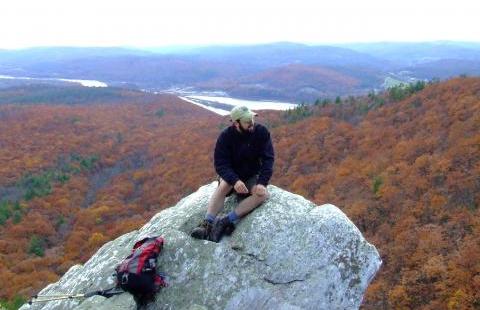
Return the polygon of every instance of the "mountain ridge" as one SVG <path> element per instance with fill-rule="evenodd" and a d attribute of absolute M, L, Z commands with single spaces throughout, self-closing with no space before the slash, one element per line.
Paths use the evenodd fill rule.
<path fill-rule="evenodd" d="M 51 56 L 42 48 L 35 57 L 35 49 L 20 51 L 16 60 L 14 51 L 9 51 L 8 57 L 0 51 L 0 74 L 16 76 L 53 77 L 100 80 L 112 85 L 121 87 L 125 83 L 153 91 L 188 87 L 202 91 L 224 91 L 229 90 L 242 98 L 248 98 L 251 91 L 240 84 L 255 84 L 250 78 L 276 68 L 284 68 L 289 65 L 300 64 L 314 67 L 321 66 L 362 81 L 352 89 L 340 84 L 339 89 L 324 87 L 320 84 L 312 86 L 319 89 L 318 93 L 306 94 L 298 88 L 293 91 L 278 90 L 259 94 L 262 99 L 271 99 L 315 102 L 318 94 L 331 98 L 340 95 L 367 93 L 372 90 L 380 90 L 386 78 L 391 77 L 404 82 L 437 78 L 449 78 L 459 74 L 478 75 L 480 70 L 480 45 L 448 42 L 418 43 L 401 43 L 352 45 L 309 45 L 286 42 L 258 45 L 200 47 L 161 54 L 145 50 L 101 48 L 97 49 L 71 49 L 72 55 L 65 54 L 68 48 L 59 49 L 49 48 Z M 268 88 L 276 81 L 269 79 L 266 83 Z M 470 62 L 458 68 L 458 62 Z M 213 85 L 217 89 L 205 88 L 205 85 Z M 438 72 L 439 61 L 444 70 Z M 315 79 L 323 78 L 320 73 Z"/>

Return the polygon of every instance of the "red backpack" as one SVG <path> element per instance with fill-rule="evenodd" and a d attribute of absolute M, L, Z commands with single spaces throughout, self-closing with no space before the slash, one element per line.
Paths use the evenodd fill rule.
<path fill-rule="evenodd" d="M 157 273 L 157 259 L 163 247 L 164 241 L 163 237 L 147 237 L 135 243 L 132 250 L 131 254 L 124 259 L 115 269 L 116 270 L 117 286 L 134 295 L 137 301 L 152 299 L 161 287 L 167 286 L 162 275 Z"/>

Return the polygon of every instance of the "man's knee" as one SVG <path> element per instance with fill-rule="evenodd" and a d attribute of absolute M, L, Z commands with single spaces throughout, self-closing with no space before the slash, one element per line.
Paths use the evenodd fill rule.
<path fill-rule="evenodd" d="M 224 180 L 220 178 L 219 180 L 219 184 L 216 190 L 218 193 L 218 194 L 223 196 L 227 196 L 232 189 L 234 187 L 232 186 Z"/>
<path fill-rule="evenodd" d="M 264 195 L 260 195 L 256 194 L 253 195 L 255 199 L 258 204 L 259 205 L 263 203 L 269 198 L 269 194 L 267 190 Z"/>

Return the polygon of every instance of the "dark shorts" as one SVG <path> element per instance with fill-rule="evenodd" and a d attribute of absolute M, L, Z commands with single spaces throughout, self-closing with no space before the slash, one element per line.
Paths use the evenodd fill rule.
<path fill-rule="evenodd" d="M 255 175 L 246 180 L 240 180 L 245 183 L 246 186 L 249 191 L 250 192 L 246 194 L 242 194 L 236 193 L 235 189 L 233 187 L 227 195 L 226 197 L 228 197 L 232 195 L 232 194 L 236 194 L 239 198 L 245 198 L 252 195 L 251 192 L 253 188 L 257 183 L 258 179 L 258 175 Z M 220 182 L 221 178 L 219 177 L 218 176 L 218 181 L 220 185 Z"/>

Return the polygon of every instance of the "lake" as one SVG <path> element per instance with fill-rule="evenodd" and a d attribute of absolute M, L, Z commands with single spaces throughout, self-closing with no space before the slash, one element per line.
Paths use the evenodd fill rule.
<path fill-rule="evenodd" d="M 251 109 L 256 111 L 261 110 L 286 110 L 295 108 L 297 104 L 285 102 L 269 101 L 261 101 L 247 100 L 235 98 L 220 96 L 191 95 L 190 95 L 185 96 L 178 96 L 182 99 L 189 102 L 202 107 L 220 115 L 228 115 L 230 111 L 234 106 L 239 105 L 244 105 Z"/>

